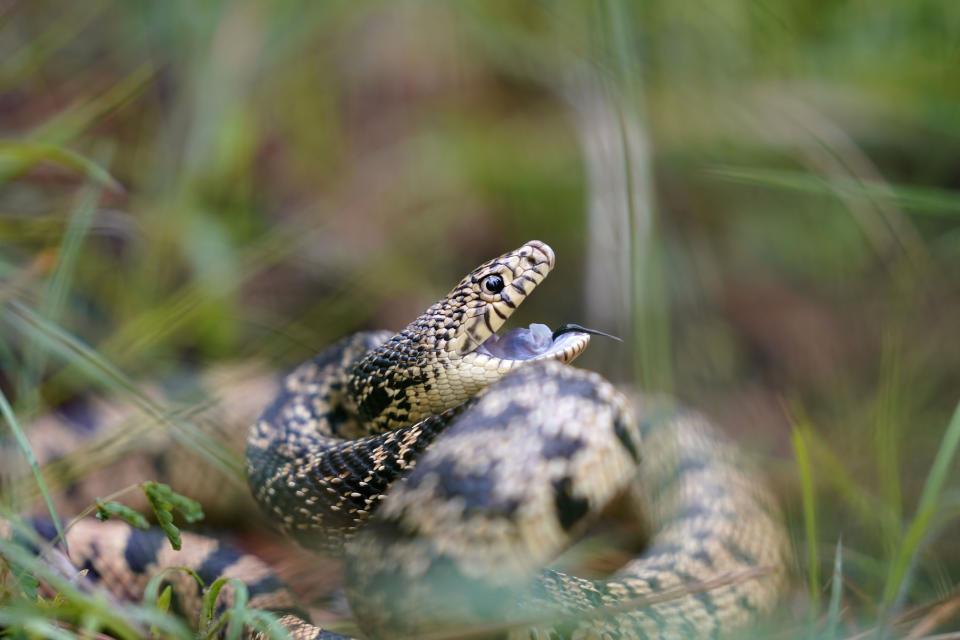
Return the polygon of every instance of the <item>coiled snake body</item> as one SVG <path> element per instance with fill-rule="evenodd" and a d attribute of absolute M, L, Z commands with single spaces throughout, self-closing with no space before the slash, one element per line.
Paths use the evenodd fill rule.
<path fill-rule="evenodd" d="M 417 637 L 497 622 L 519 637 L 658 638 L 718 635 L 742 626 L 773 607 L 784 589 L 787 542 L 775 502 L 758 478 L 745 470 L 741 456 L 702 416 L 658 403 L 638 400 L 635 407 L 601 376 L 567 366 L 588 344 L 591 332 L 571 324 L 553 332 L 541 324 L 499 335 L 495 332 L 554 267 L 554 253 L 545 243 L 534 241 L 480 266 L 400 333 L 364 332 L 340 341 L 288 375 L 278 396 L 250 430 L 246 468 L 253 494 L 267 514 L 306 547 L 347 554 L 346 594 L 359 627 L 370 637 Z M 544 569 L 614 496 L 627 493 L 649 528 L 648 549 L 607 580 L 588 580 Z M 323 638 L 324 632 L 291 615 L 283 618 L 296 638 Z"/>

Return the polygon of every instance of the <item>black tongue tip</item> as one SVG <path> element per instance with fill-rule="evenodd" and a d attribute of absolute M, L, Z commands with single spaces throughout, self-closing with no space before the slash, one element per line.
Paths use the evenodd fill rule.
<path fill-rule="evenodd" d="M 614 335 L 597 330 L 583 327 L 579 325 L 571 323 L 567 323 L 557 328 L 553 333 L 551 339 L 555 340 L 560 336 L 566 333 L 575 332 L 585 333 L 610 338 L 619 342 L 623 340 Z"/>

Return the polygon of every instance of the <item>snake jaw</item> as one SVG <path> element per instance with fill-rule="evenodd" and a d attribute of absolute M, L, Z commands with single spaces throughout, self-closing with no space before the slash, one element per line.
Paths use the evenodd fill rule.
<path fill-rule="evenodd" d="M 462 358 L 465 363 L 480 361 L 489 369 L 491 361 L 499 370 L 506 370 L 522 363 L 550 360 L 555 360 L 565 364 L 572 362 L 589 344 L 591 330 L 567 329 L 554 332 L 546 325 L 534 323 L 527 328 L 514 329 L 502 335 L 493 334 L 473 351 Z"/>
<path fill-rule="evenodd" d="M 548 244 L 533 239 L 515 250 L 480 266 L 469 275 L 448 295 L 447 300 L 463 305 L 466 309 L 453 338 L 445 345 L 449 361 L 459 361 L 467 370 L 474 369 L 477 376 L 487 384 L 491 382 L 491 375 L 499 376 L 526 362 L 553 360 L 566 364 L 572 362 L 589 344 L 591 333 L 600 333 L 574 325 L 565 325 L 554 333 L 544 324 L 531 324 L 529 328 L 514 329 L 501 335 L 496 333 L 520 305 L 546 277 L 555 265 L 555 254 Z M 488 291 L 489 278 L 499 279 L 499 287 Z"/>

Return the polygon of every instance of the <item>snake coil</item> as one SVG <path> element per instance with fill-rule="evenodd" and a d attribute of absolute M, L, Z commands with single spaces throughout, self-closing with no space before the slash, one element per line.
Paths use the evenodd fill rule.
<path fill-rule="evenodd" d="M 305 547 L 347 555 L 346 594 L 358 625 L 369 637 L 418 637 L 496 622 L 527 638 L 669 638 L 719 635 L 747 624 L 776 605 L 785 584 L 786 537 L 775 501 L 757 477 L 745 469 L 741 455 L 706 419 L 692 412 L 641 399 L 633 404 L 601 376 L 566 366 L 587 347 L 592 332 L 572 324 L 555 331 L 538 324 L 497 335 L 499 328 L 555 265 L 554 251 L 534 240 L 479 267 L 399 333 L 365 332 L 343 339 L 289 374 L 278 396 L 249 431 L 246 472 L 255 497 L 267 514 Z M 542 568 L 563 551 L 613 497 L 627 493 L 649 530 L 648 549 L 606 580 L 589 580 Z M 326 633 L 291 615 L 284 619 L 295 638 L 321 638 Z"/>

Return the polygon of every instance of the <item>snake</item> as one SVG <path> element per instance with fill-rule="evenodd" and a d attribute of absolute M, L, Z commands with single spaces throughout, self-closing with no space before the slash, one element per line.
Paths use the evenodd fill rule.
<path fill-rule="evenodd" d="M 508 319 L 553 270 L 557 258 L 547 243 L 533 240 L 478 267 L 401 331 L 360 331 L 340 340 L 292 370 L 282 381 L 279 391 L 248 431 L 245 468 L 251 492 L 268 520 L 305 548 L 345 558 L 344 592 L 357 626 L 365 638 L 459 637 L 465 634 L 530 639 L 660 639 L 726 636 L 770 614 L 785 593 L 791 548 L 774 494 L 735 444 L 703 415 L 668 400 L 617 387 L 598 374 L 571 366 L 599 331 L 568 323 L 554 330 L 543 324 L 499 332 Z M 204 536 L 185 534 L 181 556 L 164 547 L 162 533 L 134 531 L 122 524 L 80 522 L 69 535 L 72 561 L 121 597 L 138 598 L 150 574 L 168 566 L 194 566 L 206 582 L 223 575 L 245 581 L 252 607 L 271 609 L 294 640 L 331 640 L 344 637 L 313 625 L 265 563 Z M 614 502 L 642 525 L 645 549 L 605 579 L 584 578 L 549 567 L 552 561 L 588 531 Z M 183 591 L 197 590 L 186 577 Z"/>
<path fill-rule="evenodd" d="M 534 240 L 479 266 L 400 332 L 360 332 L 338 342 L 290 373 L 277 397 L 251 429 L 247 446 L 247 475 L 254 497 L 268 516 L 304 547 L 347 556 L 345 592 L 358 625 L 368 638 L 417 637 L 481 628 L 493 621 L 517 638 L 662 638 L 718 636 L 744 626 L 773 609 L 784 590 L 789 544 L 775 498 L 737 449 L 702 415 L 655 398 L 630 398 L 598 374 L 569 366 L 597 332 L 572 324 L 555 330 L 538 323 L 497 334 L 506 321 L 555 267 L 555 253 L 546 243 Z M 600 511 L 619 495 L 645 520 L 649 538 L 646 550 L 607 579 L 587 579 L 543 568 L 589 527 Z M 287 617 L 296 638 L 321 638 L 323 632 Z"/>

